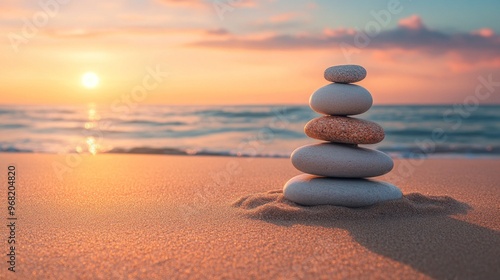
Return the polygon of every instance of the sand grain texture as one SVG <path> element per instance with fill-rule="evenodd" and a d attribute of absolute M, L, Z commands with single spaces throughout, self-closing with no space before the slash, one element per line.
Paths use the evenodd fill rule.
<path fill-rule="evenodd" d="M 377 278 L 384 279 L 500 279 L 500 187 L 499 160 L 427 160 L 409 173 L 403 160 L 395 160 L 395 167 L 392 173 L 405 175 L 394 182 L 398 177 L 379 177 L 399 186 L 405 195 L 404 200 L 357 211 L 329 207 L 305 208 L 283 201 L 279 190 L 288 179 L 298 174 L 288 159 L 268 159 L 142 155 L 100 155 L 87 157 L 60 181 L 52 169 L 53 162 L 64 162 L 64 156 L 31 154 L 0 154 L 0 170 L 5 170 L 10 163 L 16 165 L 18 190 L 18 258 L 16 275 L 8 272 L 4 261 L 0 267 L 0 279 L 341 279 Z M 8 228 L 2 227 L 0 234 L 6 237 Z M 5 181 L 5 172 L 0 172 L 1 180 Z"/>

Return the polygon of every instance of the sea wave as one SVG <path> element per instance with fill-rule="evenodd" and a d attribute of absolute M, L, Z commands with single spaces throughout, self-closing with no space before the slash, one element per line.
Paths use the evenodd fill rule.
<path fill-rule="evenodd" d="M 62 152 L 125 153 L 228 156 L 275 157 L 288 157 L 296 147 L 318 141 L 307 138 L 303 130 L 305 124 L 313 118 L 320 116 L 307 106 L 178 106 L 141 105 L 131 114 L 122 114 L 111 111 L 109 107 L 90 105 L 86 106 L 0 106 L 0 152 L 58 153 Z M 455 105 L 443 106 L 374 106 L 366 113 L 355 117 L 377 122 L 385 129 L 386 136 L 383 142 L 372 147 L 386 152 L 395 157 L 428 156 L 488 157 L 500 155 L 500 106 L 480 106 L 471 111 L 465 112 Z M 432 149 L 422 150 L 418 142 L 433 142 Z M 435 139 L 436 130 L 442 134 L 440 139 Z"/>

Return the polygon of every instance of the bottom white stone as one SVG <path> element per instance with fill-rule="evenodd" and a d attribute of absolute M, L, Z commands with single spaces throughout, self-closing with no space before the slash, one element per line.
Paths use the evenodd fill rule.
<path fill-rule="evenodd" d="M 306 174 L 301 174 L 291 179 L 285 184 L 283 193 L 285 198 L 298 204 L 310 206 L 319 205 L 331 205 L 351 207 L 360 207 L 372 205 L 381 202 L 398 199 L 402 198 L 402 191 L 393 185 L 385 182 L 363 179 L 351 179 L 322 177 Z"/>

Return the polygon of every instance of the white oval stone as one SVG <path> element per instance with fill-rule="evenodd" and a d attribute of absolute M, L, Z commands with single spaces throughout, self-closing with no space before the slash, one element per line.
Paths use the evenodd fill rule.
<path fill-rule="evenodd" d="M 331 83 L 315 91 L 311 96 L 309 102 L 310 108 L 321 114 L 328 115 L 354 115 L 361 114 L 369 110 L 372 105 L 373 101 L 371 94 L 364 88 L 356 85 L 348 84 Z"/>
<path fill-rule="evenodd" d="M 345 179 L 318 177 L 306 174 L 301 174 L 291 179 L 285 184 L 283 192 L 285 198 L 298 204 L 311 206 L 318 205 L 331 205 L 351 207 L 360 207 L 367 206 L 386 201 L 398 199 L 402 198 L 402 192 L 395 186 L 385 182 L 362 179 Z"/>
<path fill-rule="evenodd" d="M 366 69 L 361 66 L 357 65 L 339 65 L 337 66 L 333 66 L 326 69 L 324 73 L 324 78 L 328 81 L 339 83 L 353 83 L 358 82 L 362 80 L 366 77 L 367 73 Z"/>
<path fill-rule="evenodd" d="M 329 177 L 352 178 L 361 178 L 379 176 L 387 173 L 393 169 L 393 161 L 389 156 L 382 152 L 353 145 L 332 143 L 321 143 L 317 144 L 303 146 L 295 150 L 291 156 L 291 161 L 295 168 L 305 173 Z"/>

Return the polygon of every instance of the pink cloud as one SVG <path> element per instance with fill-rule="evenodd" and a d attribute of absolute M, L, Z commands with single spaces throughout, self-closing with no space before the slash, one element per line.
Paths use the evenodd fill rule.
<path fill-rule="evenodd" d="M 306 4 L 306 8 L 310 10 L 314 10 L 318 8 L 318 4 L 313 2 L 310 2 Z"/>
<path fill-rule="evenodd" d="M 398 28 L 383 31 L 367 39 L 365 34 L 364 42 L 369 41 L 364 45 L 359 46 L 355 44 L 364 33 L 351 28 L 325 29 L 319 34 L 310 33 L 296 34 L 277 34 L 263 38 L 251 39 L 235 35 L 223 40 L 204 41 L 193 43 L 197 46 L 220 48 L 269 49 L 289 50 L 294 49 L 337 49 L 342 45 L 346 45 L 363 50 L 392 50 L 397 49 L 412 50 L 437 55 L 452 52 L 463 53 L 464 57 L 474 57 L 474 59 L 488 59 L 488 57 L 499 57 L 500 37 L 487 27 L 472 33 L 459 33 L 451 34 L 426 28 L 421 18 L 417 14 L 400 20 Z"/>
<path fill-rule="evenodd" d="M 452 52 L 447 55 L 447 64 L 450 69 L 453 73 L 465 73 L 479 69 L 486 69 L 490 70 L 500 69 L 500 57 L 491 57 L 488 59 L 470 59 L 464 58 L 462 54 L 456 52 Z"/>
<path fill-rule="evenodd" d="M 89 38 L 106 37 L 115 35 L 119 35 L 150 36 L 173 35 L 177 34 L 182 35 L 189 34 L 198 35 L 221 36 L 230 34 L 226 29 L 211 29 L 187 28 L 165 27 L 157 27 L 153 26 L 149 27 L 139 26 L 128 26 L 130 27 L 118 28 L 66 28 L 44 29 L 44 34 L 52 38 L 65 39 L 78 39 Z"/>
<path fill-rule="evenodd" d="M 290 21 L 294 19 L 298 16 L 297 13 L 285 13 L 276 15 L 270 17 L 269 21 L 273 23 L 279 23 L 286 22 Z"/>
<path fill-rule="evenodd" d="M 231 6 L 236 7 L 252 7 L 252 8 L 257 6 L 257 1 L 255 0 L 241 0 L 239 1 L 227 1 Z"/>
<path fill-rule="evenodd" d="M 411 15 L 411 16 L 399 20 L 398 25 L 401 29 L 402 28 L 413 30 L 420 30 L 425 28 L 425 26 L 420 16 L 418 15 Z"/>
<path fill-rule="evenodd" d="M 204 3 L 203 2 L 199 0 L 157 0 L 158 2 L 169 5 L 173 5 L 190 6 L 199 6 Z"/>
<path fill-rule="evenodd" d="M 488 28 L 480 28 L 482 29 L 475 30 L 470 34 L 475 35 L 487 38 L 493 37 L 495 34 L 495 33 L 492 29 Z"/>
<path fill-rule="evenodd" d="M 356 30 L 352 28 L 340 28 L 334 29 L 330 28 L 326 28 L 323 30 L 323 34 L 328 37 L 334 37 L 350 35 L 354 35 L 356 34 Z"/>
<path fill-rule="evenodd" d="M 297 29 L 297 27 L 303 26 L 308 20 L 307 14 L 296 12 L 289 12 L 287 13 L 282 13 L 273 15 L 265 18 L 261 18 L 257 19 L 252 22 L 253 27 L 262 30 L 275 30 L 291 28 Z"/>
<path fill-rule="evenodd" d="M 223 36 L 230 35 L 230 32 L 227 30 L 223 28 L 218 28 L 220 29 L 214 29 L 206 30 L 206 34 L 211 35 L 219 36 Z"/>
<path fill-rule="evenodd" d="M 13 0 L 2 0 L 0 3 L 0 20 L 5 19 L 20 18 L 20 17 L 29 15 L 29 14 L 33 12 L 29 9 L 21 7 L 17 1 Z"/>
<path fill-rule="evenodd" d="M 212 5 L 216 4 L 227 5 L 234 8 L 239 7 L 253 7 L 257 6 L 257 0 L 239 0 L 237 1 L 229 0 L 209 1 L 197 0 L 155 0 L 163 4 L 177 6 L 191 7 L 195 8 L 204 7 L 208 7 L 212 8 Z"/>

